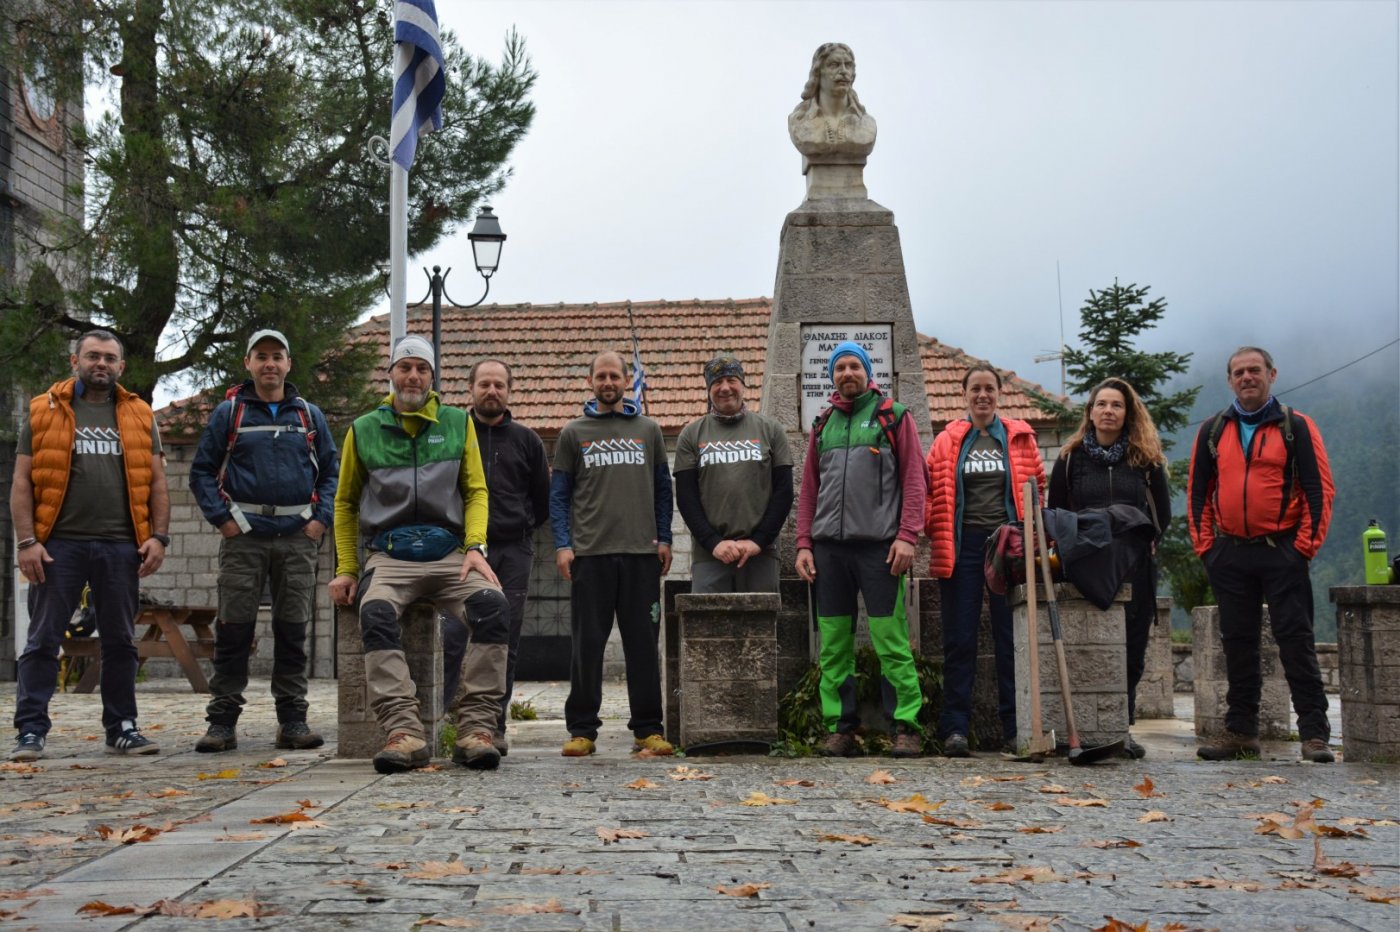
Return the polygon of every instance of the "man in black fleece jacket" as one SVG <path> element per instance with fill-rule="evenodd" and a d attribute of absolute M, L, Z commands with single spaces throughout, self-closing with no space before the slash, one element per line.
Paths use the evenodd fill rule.
<path fill-rule="evenodd" d="M 469 372 L 472 398 L 471 412 L 489 493 L 489 514 L 487 536 L 487 558 L 510 605 L 510 627 L 505 692 L 501 702 L 494 742 L 501 755 L 507 754 L 506 723 L 512 693 L 534 549 L 532 535 L 549 517 L 549 468 L 542 441 L 534 431 L 512 420 L 508 406 L 514 379 L 509 366 L 501 360 L 487 359 L 477 362 Z M 444 670 L 444 698 L 449 705 L 456 691 L 461 665 L 468 642 L 468 630 L 460 620 L 447 618 L 443 630 Z"/>

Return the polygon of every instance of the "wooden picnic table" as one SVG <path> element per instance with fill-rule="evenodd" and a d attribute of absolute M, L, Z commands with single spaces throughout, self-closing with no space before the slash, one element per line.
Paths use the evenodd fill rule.
<path fill-rule="evenodd" d="M 135 629 L 141 633 L 135 642 L 138 652 L 138 669 L 150 658 L 174 658 L 196 693 L 209 693 L 209 684 L 197 660 L 213 658 L 215 639 L 213 626 L 218 610 L 207 607 L 150 606 L 143 608 L 134 621 Z M 100 641 L 98 637 L 64 639 L 63 651 L 66 656 L 87 658 L 89 662 L 75 689 L 76 693 L 92 693 L 99 684 L 101 664 Z"/>

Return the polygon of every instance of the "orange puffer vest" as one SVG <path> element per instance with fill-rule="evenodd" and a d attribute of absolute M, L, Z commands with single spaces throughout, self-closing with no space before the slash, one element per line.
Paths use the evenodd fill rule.
<path fill-rule="evenodd" d="M 954 525 L 957 509 L 957 461 L 962 444 L 971 427 L 971 422 L 965 418 L 948 422 L 945 428 L 934 440 L 927 458 L 930 475 L 930 492 L 926 500 L 925 531 L 931 542 L 930 576 L 939 579 L 951 578 L 955 564 L 957 535 Z M 1034 429 L 1027 422 L 1014 418 L 1001 417 L 1007 435 L 1007 459 L 1018 519 L 1023 519 L 1023 502 L 1020 490 L 1028 478 L 1035 478 L 1042 495 L 1046 482 L 1044 468 Z"/>
<path fill-rule="evenodd" d="M 71 378 L 54 384 L 47 392 L 32 399 L 30 403 L 31 448 L 33 461 L 30 475 L 34 490 L 35 535 L 40 542 L 47 542 L 59 514 L 66 494 L 77 423 L 72 409 L 75 379 Z M 152 531 L 149 502 L 153 473 L 152 434 L 154 427 L 152 410 L 141 398 L 117 385 L 114 389 L 116 418 L 121 439 L 130 510 L 138 547 L 150 538 Z"/>

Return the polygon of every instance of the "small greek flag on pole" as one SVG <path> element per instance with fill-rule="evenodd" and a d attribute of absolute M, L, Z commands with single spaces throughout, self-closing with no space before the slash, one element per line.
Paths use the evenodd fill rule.
<path fill-rule="evenodd" d="M 433 0 L 398 0 L 395 4 L 395 55 L 391 144 L 393 161 L 406 170 L 413 164 L 418 136 L 440 129 L 442 124 L 441 104 L 445 93 L 444 61 L 439 39 L 437 19 Z"/>
<path fill-rule="evenodd" d="M 645 393 L 647 386 L 644 370 L 638 347 L 634 341 L 633 378 L 632 389 L 633 397 L 641 412 L 645 414 Z"/>

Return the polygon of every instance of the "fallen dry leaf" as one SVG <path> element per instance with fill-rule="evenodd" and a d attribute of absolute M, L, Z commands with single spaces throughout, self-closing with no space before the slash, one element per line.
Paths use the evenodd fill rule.
<path fill-rule="evenodd" d="M 604 844 L 611 844 L 623 839 L 638 839 L 648 837 L 648 833 L 643 831 L 626 829 L 609 829 L 598 827 L 594 830 Z"/>
<path fill-rule="evenodd" d="M 1164 797 L 1164 794 L 1155 791 L 1155 785 L 1150 776 L 1144 776 L 1143 781 L 1133 787 L 1140 797 L 1145 798 Z"/>
<path fill-rule="evenodd" d="M 264 840 L 267 836 L 266 832 L 256 831 L 255 832 L 239 833 L 230 833 L 215 838 L 215 842 L 238 842 L 257 841 Z"/>
<path fill-rule="evenodd" d="M 0 764 L 0 772 L 9 773 L 30 774 L 42 772 L 43 768 L 37 766 L 28 762 L 6 762 Z M 91 767 L 83 769 L 96 769 Z"/>
<path fill-rule="evenodd" d="M 1330 825 L 1322 824 L 1315 824 L 1314 829 L 1315 833 L 1322 836 L 1331 837 L 1348 837 L 1369 838 L 1369 833 L 1363 828 L 1348 829 Z"/>
<path fill-rule="evenodd" d="M 398 810 L 424 808 L 430 807 L 432 804 L 427 801 L 392 801 L 388 802 L 375 803 L 375 807 L 382 810 Z"/>
<path fill-rule="evenodd" d="M 1159 810 L 1150 810 L 1135 820 L 1139 823 L 1170 822 L 1174 820 L 1164 812 Z"/>
<path fill-rule="evenodd" d="M 1142 846 L 1140 842 L 1127 839 L 1119 840 L 1092 840 L 1083 842 L 1081 846 L 1086 847 L 1102 849 L 1127 848 L 1136 848 Z"/>
<path fill-rule="evenodd" d="M 770 883 L 745 883 L 740 885 L 729 887 L 718 885 L 712 889 L 721 894 L 738 898 L 744 898 L 757 897 L 760 891 L 771 887 Z"/>
<path fill-rule="evenodd" d="M 874 802 L 879 805 L 895 812 L 920 813 L 928 813 L 936 811 L 944 805 L 947 800 L 940 800 L 932 803 L 919 793 L 915 793 L 901 800 L 892 800 L 882 797 Z"/>
<path fill-rule="evenodd" d="M 84 904 L 77 909 L 77 915 L 109 916 L 137 914 L 139 908 L 131 905 L 112 905 L 100 900 L 94 900 Z"/>
<path fill-rule="evenodd" d="M 747 798 L 741 801 L 741 805 L 749 807 L 759 807 L 777 805 L 795 805 L 797 801 L 795 800 L 768 796 L 766 793 L 759 791 L 753 791 Z"/>
<path fill-rule="evenodd" d="M 963 819 L 955 817 L 937 817 L 923 812 L 922 819 L 925 823 L 962 829 L 979 828 L 983 824 L 973 819 Z"/>
<path fill-rule="evenodd" d="M 212 780 L 217 779 L 221 780 L 236 779 L 239 775 L 240 771 L 236 768 L 231 768 L 212 773 L 198 772 L 197 779 L 201 781 Z"/>
<path fill-rule="evenodd" d="M 1243 892 L 1258 892 L 1262 889 L 1260 884 L 1252 881 L 1232 880 L 1224 878 L 1199 877 L 1180 881 L 1169 881 L 1163 885 L 1167 887 L 1187 889 L 1194 888 L 1225 889 Z"/>
<path fill-rule="evenodd" d="M 785 779 L 773 781 L 775 786 L 790 787 L 806 787 L 808 788 L 816 786 L 815 782 L 809 779 L 794 779 Z"/>
<path fill-rule="evenodd" d="M 624 785 L 625 788 L 636 790 L 658 789 L 660 785 L 645 778 L 638 778 L 632 782 Z"/>
<path fill-rule="evenodd" d="M 1352 879 L 1371 872 L 1370 868 L 1357 866 L 1345 861 L 1339 863 L 1333 862 L 1322 853 L 1320 838 L 1314 837 L 1314 856 L 1313 869 L 1316 873 Z"/>
<path fill-rule="evenodd" d="M 32 847 L 50 847 L 70 845 L 80 840 L 80 836 L 67 836 L 48 833 L 23 840 L 25 844 Z"/>
<path fill-rule="evenodd" d="M 701 781 L 713 779 L 713 774 L 703 772 L 698 769 L 683 765 L 679 765 L 667 773 L 671 779 L 679 781 Z"/>
<path fill-rule="evenodd" d="M 402 876 L 414 879 L 434 880 L 448 877 L 463 876 L 486 872 L 487 868 L 473 868 L 459 861 L 446 862 L 442 861 L 425 861 L 420 864 L 418 871 L 406 872 Z"/>
<path fill-rule="evenodd" d="M 877 840 L 865 835 L 831 834 L 822 834 L 819 838 L 820 841 L 832 842 L 844 842 L 864 846 L 869 846 L 877 843 Z"/>
<path fill-rule="evenodd" d="M 1354 885 L 1347 888 L 1348 892 L 1363 897 L 1369 902 L 1385 904 L 1391 904 L 1400 903 L 1400 888 L 1392 888 L 1388 890 L 1366 885 Z"/>
<path fill-rule="evenodd" d="M 1057 833 L 1063 830 L 1063 826 L 1056 825 L 1045 826 L 1041 825 L 1025 826 L 1017 828 L 1018 833 L 1031 834 L 1050 834 Z"/>
<path fill-rule="evenodd" d="M 1040 787 L 1037 792 L 1048 794 L 1066 794 L 1071 791 L 1067 788 L 1058 784 L 1048 784 Z"/>
<path fill-rule="evenodd" d="M 560 913 L 578 914 L 579 910 L 564 907 L 557 899 L 552 898 L 542 904 L 520 903 L 497 907 L 494 912 L 505 915 L 555 914 Z"/>
<path fill-rule="evenodd" d="M 244 900 L 223 899 L 199 903 L 193 917 L 198 918 L 228 919 L 239 918 L 258 918 L 269 914 L 254 900 L 248 899 Z"/>
<path fill-rule="evenodd" d="M 483 810 L 484 806 L 467 806 L 447 807 L 442 810 L 444 813 L 457 814 L 478 814 Z"/>
<path fill-rule="evenodd" d="M 957 922 L 964 918 L 956 913 L 939 913 L 937 914 L 898 914 L 890 917 L 889 924 L 916 932 L 933 932 L 946 928 L 949 923 Z"/>
<path fill-rule="evenodd" d="M 1007 811 L 1014 810 L 1016 806 L 1003 802 L 1000 801 L 987 804 L 982 807 L 989 811 Z"/>
<path fill-rule="evenodd" d="M 313 821 L 312 817 L 307 815 L 301 810 L 295 810 L 264 817 L 250 819 L 250 824 L 287 824 Z"/>
<path fill-rule="evenodd" d="M 479 925 L 473 920 L 462 918 L 429 918 L 431 919 L 421 920 L 417 923 L 420 926 L 429 926 L 459 928 L 474 928 Z"/>
<path fill-rule="evenodd" d="M 1304 878 L 1289 878 L 1280 884 L 1278 889 L 1330 889 L 1332 885 L 1328 882 L 1320 880 L 1311 880 Z"/>
<path fill-rule="evenodd" d="M 1106 914 L 1106 924 L 1102 926 L 1093 928 L 1092 932 L 1150 932 L 1150 919 L 1139 924 L 1133 924 L 1119 920 Z"/>
<path fill-rule="evenodd" d="M 166 787 L 165 789 L 146 793 L 147 797 L 154 799 L 188 796 L 192 795 L 190 792 L 173 787 Z"/>
<path fill-rule="evenodd" d="M 1029 916 L 1018 914 L 1001 914 L 997 915 L 989 915 L 988 918 L 1002 925 L 1025 932 L 1048 932 L 1060 924 L 1060 916 Z"/>
<path fill-rule="evenodd" d="M 886 770 L 876 770 L 864 778 L 864 783 L 875 785 L 884 785 L 896 783 L 898 780 Z"/>
<path fill-rule="evenodd" d="M 1102 807 L 1106 808 L 1108 804 L 1106 800 L 1095 798 L 1068 798 L 1058 801 L 1060 804 L 1077 807 Z"/>
<path fill-rule="evenodd" d="M 1024 882 L 1033 883 L 1068 882 L 1071 878 L 1065 875 L 1056 874 L 1051 867 L 1036 867 L 1032 868 L 1013 868 L 997 875 L 973 877 L 969 882 L 975 884 L 988 884 L 1001 883 L 1013 885 Z"/>
<path fill-rule="evenodd" d="M 266 769 L 276 769 L 288 766 L 287 762 L 285 759 L 278 757 L 259 764 L 259 768 Z"/>
<path fill-rule="evenodd" d="M 130 844 L 152 840 L 161 833 L 159 829 L 140 824 L 136 824 L 126 829 L 115 829 L 106 825 L 100 825 L 95 829 L 101 838 L 121 844 Z"/>

